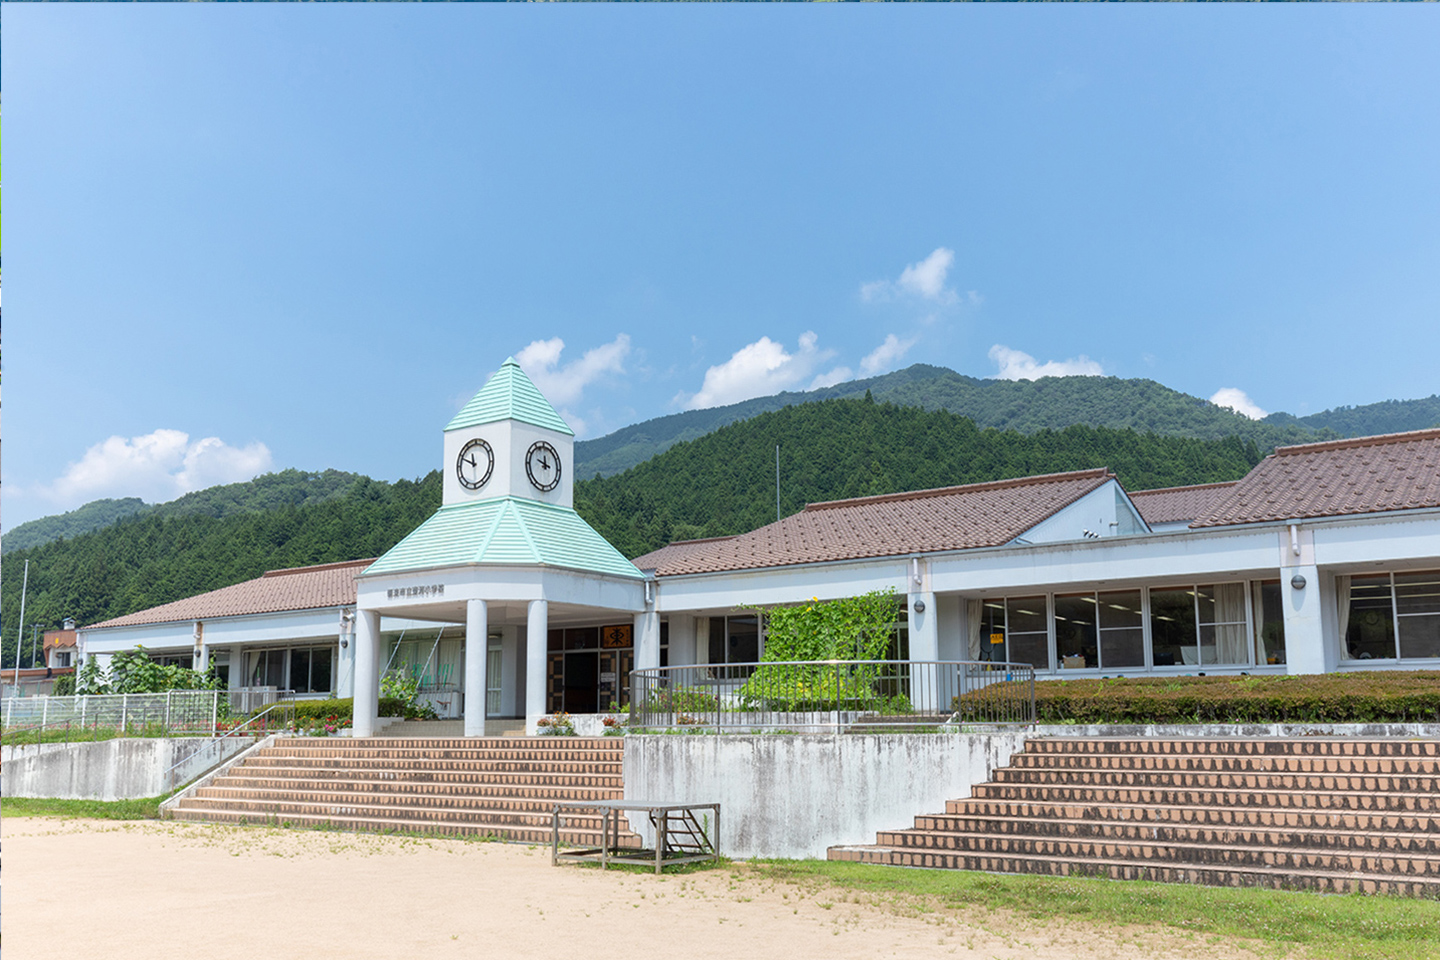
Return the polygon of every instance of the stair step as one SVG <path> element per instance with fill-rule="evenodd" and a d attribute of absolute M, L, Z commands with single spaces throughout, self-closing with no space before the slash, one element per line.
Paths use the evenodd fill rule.
<path fill-rule="evenodd" d="M 1039 784 L 990 783 L 976 786 L 973 790 L 974 799 L 1082 804 L 1138 804 L 1164 806 L 1206 806 L 1316 809 L 1425 814 L 1440 813 L 1440 794 L 1392 793 L 1369 791 L 1305 791 L 1232 789 L 1228 790 L 1145 787 L 1106 787 Z"/>
<path fill-rule="evenodd" d="M 1064 804 L 977 800 L 949 801 L 946 814 L 923 815 L 916 818 L 916 827 L 951 831 L 949 824 L 963 819 L 986 818 L 1000 820 L 1015 819 L 1022 822 L 1073 820 L 1094 823 L 1132 823 L 1148 826 L 1166 825 L 1242 829 L 1282 829 L 1330 832 L 1336 830 L 1424 833 L 1440 833 L 1440 814 L 1419 814 L 1213 806 L 1165 806 L 1130 804 Z"/>
<path fill-rule="evenodd" d="M 352 831 L 394 832 L 398 833 L 417 832 L 462 836 L 491 836 L 506 842 L 550 844 L 552 833 L 548 823 L 542 827 L 521 827 L 484 822 L 419 822 L 408 819 L 367 816 L 345 816 L 326 814 L 276 814 L 183 806 L 172 813 L 176 819 L 234 823 L 322 828 Z M 573 846 L 591 846 L 600 844 L 600 831 L 566 829 L 559 832 L 561 843 Z M 621 847 L 638 848 L 640 843 L 638 836 L 622 835 L 619 840 Z"/>
<path fill-rule="evenodd" d="M 1285 869 L 1155 864 L 1114 859 L 1072 861 L 1040 856 L 924 852 L 873 845 L 834 846 L 830 851 L 830 859 L 914 867 L 1063 876 L 1109 877 L 1113 879 L 1239 887 L 1261 887 L 1334 893 L 1376 893 L 1418 897 L 1440 896 L 1440 880 L 1405 877 L 1388 872 L 1373 873 L 1310 871 L 1302 874 Z"/>

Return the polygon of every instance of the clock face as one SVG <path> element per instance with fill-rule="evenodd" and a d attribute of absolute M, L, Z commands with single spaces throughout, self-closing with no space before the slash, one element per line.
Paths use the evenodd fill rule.
<path fill-rule="evenodd" d="M 561 465 L 559 457 L 554 447 L 545 441 L 536 441 L 528 450 L 525 461 L 527 475 L 531 483 L 540 491 L 546 492 L 556 489 L 561 478 Z"/>
<path fill-rule="evenodd" d="M 457 476 L 462 486 L 470 490 L 478 490 L 491 478 L 494 466 L 494 454 L 489 444 L 484 439 L 474 439 L 463 447 L 456 461 Z"/>

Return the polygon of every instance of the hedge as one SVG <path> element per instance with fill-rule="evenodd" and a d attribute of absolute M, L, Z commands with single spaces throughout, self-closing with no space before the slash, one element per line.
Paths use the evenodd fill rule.
<path fill-rule="evenodd" d="M 1042 723 L 1264 723 L 1287 722 L 1327 723 L 1440 722 L 1440 671 L 1370 671 L 1299 676 L 1175 677 L 1051 680 L 1035 682 L 1037 719 Z"/>
<path fill-rule="evenodd" d="M 294 701 L 295 720 L 324 720 L 333 715 L 342 720 L 353 720 L 353 698 L 341 699 L 303 700 Z M 399 698 L 380 698 L 378 716 L 385 717 L 403 717 L 405 702 Z"/>

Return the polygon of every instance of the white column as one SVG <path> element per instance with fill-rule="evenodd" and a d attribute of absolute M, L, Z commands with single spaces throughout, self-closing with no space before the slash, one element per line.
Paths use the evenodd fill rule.
<path fill-rule="evenodd" d="M 929 592 L 915 592 L 908 595 L 907 602 L 909 606 L 908 629 L 909 660 L 913 662 L 935 661 L 939 659 L 938 612 L 934 594 Z M 933 709 L 937 704 L 936 675 L 934 666 L 925 665 L 912 668 L 911 679 L 911 699 L 916 709 Z"/>
<path fill-rule="evenodd" d="M 467 601 L 466 612 L 464 715 L 464 736 L 477 737 L 484 735 L 486 696 L 486 677 L 488 646 L 488 611 L 486 601 L 473 599 Z"/>
<path fill-rule="evenodd" d="M 634 615 L 634 646 L 635 668 L 640 669 L 659 667 L 660 652 L 659 633 L 659 612 L 653 609 Z"/>
<path fill-rule="evenodd" d="M 1324 604 L 1327 596 L 1333 606 L 1335 599 L 1332 577 L 1329 589 L 1322 589 L 1321 576 L 1315 564 L 1288 566 L 1280 570 L 1287 670 L 1288 674 L 1319 674 L 1333 668 L 1338 657 L 1329 655 L 1325 641 Z M 1296 575 L 1304 578 L 1304 587 L 1297 589 L 1291 584 Z"/>
<path fill-rule="evenodd" d="M 378 611 L 360 609 L 357 613 L 354 646 L 353 720 L 352 737 L 373 737 L 378 714 L 380 654 L 380 615 Z"/>
<path fill-rule="evenodd" d="M 525 711 L 528 729 L 534 729 L 534 722 L 547 712 L 547 690 L 548 682 L 547 659 L 548 625 L 548 602 L 544 600 L 534 600 L 529 602 L 527 617 Z"/>
<path fill-rule="evenodd" d="M 672 614 L 668 617 L 669 627 L 669 665 L 674 666 L 697 664 L 696 623 L 697 618 L 692 615 Z"/>
<path fill-rule="evenodd" d="M 202 673 L 206 672 L 209 668 L 210 652 L 209 646 L 202 641 L 198 654 L 195 658 L 194 667 L 195 671 Z"/>
<path fill-rule="evenodd" d="M 230 646 L 230 656 L 228 688 L 234 689 L 246 686 L 244 648 L 239 644 Z"/>

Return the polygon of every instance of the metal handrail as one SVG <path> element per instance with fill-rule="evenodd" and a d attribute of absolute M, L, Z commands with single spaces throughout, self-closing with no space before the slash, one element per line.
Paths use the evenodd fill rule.
<path fill-rule="evenodd" d="M 833 659 L 683 665 L 632 670 L 629 726 L 633 728 L 735 728 L 756 731 L 798 731 L 817 728 L 838 733 L 845 729 L 955 729 L 959 724 L 994 725 L 1032 724 L 1036 721 L 1035 672 L 1032 664 L 986 661 L 845 660 Z"/>
<path fill-rule="evenodd" d="M 291 699 L 274 702 L 243 723 L 221 735 L 212 737 L 185 758 L 177 762 L 165 770 L 162 775 L 162 781 L 166 786 L 167 791 L 175 789 L 170 781 L 174 771 L 191 760 L 195 755 L 226 739 L 239 733 L 251 724 L 265 717 L 273 711 L 284 707 L 293 719 L 296 700 Z"/>

